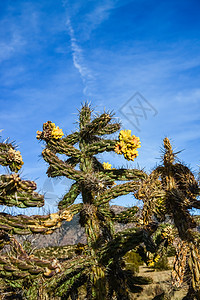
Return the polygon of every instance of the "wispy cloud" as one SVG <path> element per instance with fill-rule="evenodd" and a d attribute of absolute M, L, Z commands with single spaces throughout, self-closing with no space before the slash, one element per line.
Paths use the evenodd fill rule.
<path fill-rule="evenodd" d="M 89 96 L 90 94 L 90 86 L 94 83 L 95 79 L 91 71 L 87 65 L 86 64 L 84 60 L 83 50 L 81 48 L 78 44 L 78 42 L 75 36 L 74 30 L 71 24 L 70 18 L 68 17 L 66 23 L 70 38 L 71 47 L 72 53 L 73 63 L 75 67 L 78 71 L 79 72 L 84 85 L 84 89 L 83 92 L 84 94 Z"/>
<path fill-rule="evenodd" d="M 91 5 L 91 9 L 89 12 L 85 13 L 84 18 L 82 15 L 83 22 L 80 21 L 76 27 L 77 35 L 75 33 L 74 26 L 73 28 L 70 12 L 74 17 L 74 11 L 78 12 L 77 11 L 81 9 L 81 5 L 75 5 L 72 7 L 70 6 L 68 1 L 63 1 L 63 6 L 67 7 L 67 11 L 68 15 L 66 24 L 70 38 L 71 47 L 73 62 L 74 66 L 78 71 L 81 77 L 82 81 L 84 85 L 83 94 L 86 96 L 94 96 L 95 92 L 94 93 L 96 82 L 96 77 L 94 71 L 89 66 L 87 62 L 89 57 L 85 57 L 84 51 L 81 45 L 81 41 L 85 41 L 89 39 L 91 32 L 95 29 L 104 21 L 109 17 L 111 9 L 115 8 L 114 7 L 114 1 L 101 1 L 101 3 L 95 2 L 95 4 Z"/>

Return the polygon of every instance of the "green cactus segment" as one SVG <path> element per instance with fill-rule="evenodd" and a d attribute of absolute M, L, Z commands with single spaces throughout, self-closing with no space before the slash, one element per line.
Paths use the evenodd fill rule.
<path fill-rule="evenodd" d="M 75 199 L 77 198 L 80 193 L 81 190 L 79 185 L 76 181 L 76 183 L 74 183 L 71 187 L 69 191 L 58 204 L 58 208 L 61 209 L 67 208 L 69 206 L 74 203 Z"/>
<path fill-rule="evenodd" d="M 79 112 L 79 125 L 80 129 L 84 128 L 86 125 L 90 123 L 91 119 L 91 115 L 92 111 L 89 105 L 86 102 L 86 104 L 82 106 L 81 110 Z"/>
<path fill-rule="evenodd" d="M 48 143 L 48 148 L 54 152 L 67 155 L 78 159 L 78 158 L 80 159 L 81 152 L 77 149 L 72 146 L 73 145 L 67 144 L 67 142 L 62 139 L 61 139 L 57 141 L 53 140 L 50 140 Z"/>
<path fill-rule="evenodd" d="M 125 224 L 133 222 L 136 222 L 137 220 L 136 214 L 139 210 L 140 209 L 136 206 L 134 206 L 114 216 L 113 221 L 116 222 Z"/>
<path fill-rule="evenodd" d="M 137 190 L 139 188 L 140 184 L 139 182 L 136 182 L 132 181 L 134 182 L 130 182 L 123 184 L 119 184 L 111 188 L 104 191 L 103 193 L 96 197 L 96 199 L 95 203 L 97 206 L 100 205 L 104 204 L 110 201 L 111 200 L 123 195 L 126 195 Z"/>
<path fill-rule="evenodd" d="M 145 179 L 148 176 L 143 171 L 135 169 L 112 169 L 110 170 L 104 170 L 103 173 L 113 179 L 116 180 L 122 181 L 133 180 Z"/>
<path fill-rule="evenodd" d="M 111 116 L 109 114 L 105 113 L 98 117 L 91 122 L 89 124 L 88 121 L 83 119 L 83 121 L 80 120 L 80 125 L 81 124 L 84 122 L 87 124 L 81 128 L 80 133 L 81 138 L 85 137 L 87 135 L 92 135 L 96 134 L 99 130 L 103 129 L 111 120 Z M 80 119 L 81 119 L 81 113 L 80 115 Z"/>
<path fill-rule="evenodd" d="M 68 164 L 59 159 L 53 152 L 48 149 L 44 149 L 42 152 L 42 157 L 43 155 L 44 160 L 50 164 L 50 166 L 47 172 L 48 176 L 52 177 L 61 176 L 65 176 L 71 179 L 76 180 L 80 179 L 81 177 L 81 172 L 76 170 Z"/>
<path fill-rule="evenodd" d="M 10 175 L 1 175 L 0 178 L 0 186 L 3 191 L 4 189 L 6 193 L 10 192 L 11 193 L 18 191 L 16 190 L 21 190 L 29 192 L 34 191 L 37 187 L 35 182 L 31 181 L 29 181 L 21 180 L 18 174 L 14 174 Z"/>
<path fill-rule="evenodd" d="M 87 278 L 86 271 L 83 269 L 76 274 L 72 273 L 73 275 L 68 279 L 66 278 L 64 283 L 54 291 L 54 294 L 57 296 L 66 297 L 66 300 L 69 296 L 73 296 L 72 297 L 76 294 L 78 294 L 77 288 L 78 288 L 84 284 L 87 280 L 88 276 Z M 77 291 L 77 293 L 74 292 Z M 69 292 L 66 292 L 67 291 Z"/>
<path fill-rule="evenodd" d="M 56 260 L 52 261 L 46 260 L 42 260 L 32 256 L 24 256 L 20 258 L 16 258 L 12 257 L 8 258 L 8 256 L 4 256 L 2 255 L 0 259 L 0 277 L 3 278 L 8 278 L 9 280 L 13 279 L 14 280 L 27 277 L 34 277 L 42 274 L 43 276 L 48 278 L 53 276 L 57 273 L 61 271 L 60 266 L 60 265 Z"/>
<path fill-rule="evenodd" d="M 69 145 L 73 145 L 77 143 L 79 140 L 79 132 L 75 132 L 71 134 L 70 134 L 65 137 L 62 138 L 62 141 L 67 144 Z"/>
<path fill-rule="evenodd" d="M 34 215 L 30 217 L 23 215 L 14 216 L 4 213 L 0 213 L 0 230 L 3 230 L 11 234 L 18 234 L 25 235 L 34 233 L 47 234 L 52 233 L 52 231 L 58 228 L 62 225 L 62 221 L 71 221 L 74 215 L 78 213 L 82 208 L 82 204 L 73 204 L 70 208 L 63 210 L 58 213 L 51 214 L 43 216 L 38 215 Z"/>
<path fill-rule="evenodd" d="M 100 261 L 104 264 L 108 264 L 109 262 L 110 261 L 115 260 L 125 255 L 129 250 L 133 249 L 141 243 L 145 242 L 147 249 L 148 247 L 148 251 L 155 252 L 155 245 L 153 241 L 150 237 L 150 233 L 145 229 L 139 229 L 131 228 L 131 229 L 123 231 L 115 235 L 112 240 L 107 243 L 99 252 L 99 257 Z M 155 232 L 156 228 L 156 226 L 154 230 Z"/>
<path fill-rule="evenodd" d="M 104 127 L 104 128 L 97 131 L 96 134 L 101 136 L 102 135 L 112 134 L 119 130 L 120 130 L 121 125 L 119 123 L 115 123 L 113 124 L 109 124 Z"/>
<path fill-rule="evenodd" d="M 21 208 L 34 207 L 40 207 L 44 205 L 44 196 L 39 194 L 33 191 L 37 188 L 35 181 L 29 181 L 21 180 L 21 179 L 18 174 L 12 174 L 10 175 L 1 175 L 0 178 L 0 204 L 3 205 L 12 206 L 16 206 Z"/>
<path fill-rule="evenodd" d="M 97 142 L 94 142 L 91 144 L 85 147 L 85 151 L 86 155 L 93 155 L 104 152 L 114 151 L 115 146 L 116 142 L 115 140 L 101 140 Z"/>
<path fill-rule="evenodd" d="M 81 280 L 81 285 L 85 282 L 86 278 L 85 275 L 87 274 L 88 270 L 88 268 L 95 262 L 91 259 L 83 256 L 84 257 L 77 257 L 75 261 L 74 259 L 65 263 L 64 268 L 65 270 L 62 272 L 57 274 L 48 284 L 48 289 L 50 292 L 50 294 L 52 290 L 56 296 L 62 296 L 66 294 L 67 294 L 66 291 L 70 292 L 71 289 L 75 282 L 78 283 L 77 281 Z M 85 280 L 82 279 L 83 275 L 85 279 Z"/>
<path fill-rule="evenodd" d="M 16 192 L 12 195 L 8 195 L 4 196 L 0 195 L 0 204 L 3 205 L 12 206 L 16 206 L 20 208 L 35 207 L 42 207 L 44 204 L 44 198 L 43 196 L 38 194 L 39 193 L 32 192 L 34 193 L 30 194 L 23 192 Z"/>

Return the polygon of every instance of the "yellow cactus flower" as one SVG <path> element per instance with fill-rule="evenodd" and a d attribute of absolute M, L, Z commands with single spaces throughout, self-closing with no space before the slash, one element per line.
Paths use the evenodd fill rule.
<path fill-rule="evenodd" d="M 138 151 L 134 149 L 130 149 L 132 150 L 128 150 L 124 155 L 124 157 L 128 160 L 134 160 L 138 155 Z"/>
<path fill-rule="evenodd" d="M 121 130 L 119 136 L 119 141 L 115 146 L 115 147 L 114 151 L 118 154 L 123 154 L 126 159 L 134 161 L 134 159 L 138 156 L 138 152 L 136 149 L 141 147 L 141 145 L 140 138 L 135 136 L 136 135 L 131 135 L 131 130 Z"/>
<path fill-rule="evenodd" d="M 106 170 L 111 170 L 111 164 L 107 163 L 109 162 L 105 163 L 107 162 L 103 162 L 103 168 Z"/>
<path fill-rule="evenodd" d="M 55 139 L 57 139 L 62 138 L 62 137 L 64 134 L 62 130 L 62 128 L 61 130 L 58 126 L 56 127 L 57 126 L 53 127 L 53 129 L 51 133 L 52 137 Z M 54 122 L 53 124 L 55 125 Z"/>
<path fill-rule="evenodd" d="M 135 136 L 134 134 L 129 141 L 129 143 L 134 147 L 139 148 L 141 147 L 140 143 L 141 145 L 140 138 Z"/>
<path fill-rule="evenodd" d="M 119 136 L 119 140 L 122 141 L 128 141 L 131 137 L 131 130 L 121 130 Z"/>
<path fill-rule="evenodd" d="M 125 152 L 126 152 L 126 143 L 125 145 L 124 141 L 121 141 L 115 145 L 115 149 L 114 150 L 117 154 L 121 154 Z"/>

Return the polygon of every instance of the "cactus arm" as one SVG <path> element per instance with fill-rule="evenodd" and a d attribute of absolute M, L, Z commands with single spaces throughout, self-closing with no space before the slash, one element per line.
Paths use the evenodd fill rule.
<path fill-rule="evenodd" d="M 96 118 L 91 122 L 87 124 L 88 121 L 83 120 L 82 122 L 80 119 L 80 124 L 82 124 L 84 122 L 86 123 L 82 126 L 81 126 L 80 135 L 82 138 L 87 135 L 91 135 L 95 134 L 100 130 L 104 128 L 110 121 L 111 120 L 111 116 L 109 114 L 105 113 L 98 117 Z"/>
<path fill-rule="evenodd" d="M 54 290 L 53 294 L 56 296 L 63 297 L 65 297 L 67 300 L 70 295 L 73 300 L 74 296 L 74 295 L 78 295 L 78 288 L 85 284 L 87 281 L 88 279 L 87 272 L 84 267 L 76 274 L 73 273 L 74 275 L 68 279 L 66 278 L 64 283 L 55 290 Z"/>
<path fill-rule="evenodd" d="M 104 204 L 105 204 L 111 200 L 118 197 L 122 195 L 126 195 L 137 190 L 139 188 L 140 184 L 141 183 L 137 182 L 131 181 L 133 182 L 129 182 L 122 184 L 117 185 L 111 188 L 106 190 L 98 196 L 96 198 L 95 204 L 98 206 Z"/>
<path fill-rule="evenodd" d="M 137 217 L 135 216 L 136 214 L 139 210 L 140 209 L 136 206 L 134 206 L 128 209 L 127 210 L 115 215 L 112 219 L 115 223 L 116 222 L 125 224 L 135 222 L 137 221 Z"/>
<path fill-rule="evenodd" d="M 85 148 L 86 155 L 93 155 L 104 152 L 114 151 L 115 145 L 117 141 L 113 140 L 101 140 L 96 142 L 95 142 L 89 145 Z"/>
<path fill-rule="evenodd" d="M 15 206 L 20 208 L 35 207 L 40 207 L 44 205 L 44 196 L 42 195 L 37 194 L 39 193 L 34 192 L 31 194 L 30 194 L 23 192 L 16 192 L 12 195 L 8 195 L 4 196 L 0 195 L 0 205 Z"/>
<path fill-rule="evenodd" d="M 30 257 L 24 257 L 19 259 L 13 258 L 8 259 L 8 257 L 6 256 L 1 256 L 0 263 L 0 277 L 2 278 L 6 278 L 10 280 L 14 280 L 21 279 L 26 277 L 34 279 L 36 277 L 41 274 L 45 277 L 48 278 L 56 274 L 56 272 L 61 271 L 58 269 L 58 265 L 54 265 L 52 261 L 44 260 L 39 260 L 38 258 Z"/>
<path fill-rule="evenodd" d="M 50 140 L 48 143 L 48 149 L 55 153 L 66 154 L 64 155 L 70 156 L 75 158 L 80 159 L 81 152 L 77 149 L 71 145 L 66 143 L 63 139 L 57 141 L 53 140 Z"/>
<path fill-rule="evenodd" d="M 62 272 L 59 273 L 50 280 L 47 284 L 47 288 L 50 294 L 53 292 L 53 294 L 62 295 L 65 293 L 68 293 L 74 281 L 80 278 L 80 276 L 87 274 L 88 276 L 88 268 L 89 268 L 94 264 L 94 260 L 92 258 L 82 255 L 83 256 L 78 256 L 74 259 L 72 259 L 63 264 Z M 86 280 L 81 281 L 82 285 L 85 281 Z"/>
<path fill-rule="evenodd" d="M 72 145 L 76 144 L 79 140 L 79 132 L 74 132 L 74 133 L 67 135 L 68 136 L 62 138 L 62 141 L 68 144 Z"/>
<path fill-rule="evenodd" d="M 109 134 L 107 135 L 114 133 L 119 130 L 121 126 L 120 123 L 115 123 L 113 124 L 109 124 L 107 125 L 103 128 L 97 131 L 96 134 L 102 136 L 100 135 L 104 135 Z"/>
<path fill-rule="evenodd" d="M 132 181 L 134 182 L 128 182 L 123 184 L 119 184 L 111 188 L 106 190 L 98 196 L 96 197 L 96 201 L 95 203 L 97 206 L 108 203 L 111 200 L 123 195 L 126 195 L 137 190 L 139 188 L 139 184 L 140 183 Z"/>
<path fill-rule="evenodd" d="M 151 220 L 153 214 L 160 218 L 164 216 L 166 211 L 165 206 L 165 198 L 166 194 L 162 187 L 162 185 L 159 179 L 158 179 L 160 174 L 157 172 L 153 171 L 146 179 L 142 181 L 140 186 L 138 190 L 134 195 L 137 199 L 142 200 L 144 204 L 142 210 L 142 216 L 143 224 L 147 224 L 152 221 Z"/>
<path fill-rule="evenodd" d="M 79 159 L 72 157 L 68 158 L 65 162 L 66 164 L 72 166 L 70 167 L 74 167 L 79 163 Z"/>
<path fill-rule="evenodd" d="M 141 243 L 144 242 L 148 248 L 149 251 L 154 252 L 155 252 L 155 245 L 151 239 L 150 238 L 150 233 L 145 229 L 146 228 L 142 229 L 131 228 L 131 229 L 123 231 L 115 235 L 113 239 L 106 244 L 99 252 L 99 258 L 102 264 L 108 264 L 110 260 L 111 261 L 119 258 L 125 255 L 129 250 L 133 249 Z M 154 230 L 155 232 L 156 228 L 156 226 Z"/>
<path fill-rule="evenodd" d="M 80 190 L 80 186 L 77 182 L 73 184 L 72 185 L 69 191 L 62 199 L 58 204 L 58 208 L 60 209 L 64 209 L 68 207 L 69 206 L 74 203 L 75 199 L 77 198 L 80 193 L 81 189 Z"/>
<path fill-rule="evenodd" d="M 76 180 L 81 178 L 82 174 L 80 171 L 75 170 L 68 164 L 59 159 L 55 154 L 48 149 L 44 149 L 42 153 L 44 160 L 50 164 L 50 166 L 47 172 L 48 176 L 52 177 L 61 176 L 65 176 L 69 178 L 70 179 Z"/>
<path fill-rule="evenodd" d="M 123 181 L 130 180 L 135 180 L 144 179 L 148 176 L 143 171 L 136 169 L 112 169 L 110 170 L 105 170 L 102 172 L 100 172 L 111 178 L 115 180 Z"/>
<path fill-rule="evenodd" d="M 80 129 L 83 129 L 86 125 L 90 123 L 91 119 L 91 115 L 92 111 L 89 105 L 86 102 L 86 104 L 82 106 L 81 110 L 79 112 L 79 125 Z"/>
<path fill-rule="evenodd" d="M 0 260 L 0 277 L 7 278 L 10 280 L 14 280 L 23 278 L 27 277 L 32 278 L 42 274 L 45 277 L 53 277 L 56 273 L 61 272 L 61 265 L 55 259 L 48 260 L 40 259 L 32 255 L 29 256 L 23 249 L 21 245 L 17 240 L 12 237 L 10 240 L 11 248 L 15 254 L 15 255 L 9 256 L 1 255 Z"/>
<path fill-rule="evenodd" d="M 187 207 L 189 209 L 193 208 L 200 209 L 200 201 L 196 199 L 194 199 L 194 201 L 193 199 Z"/>
<path fill-rule="evenodd" d="M 18 174 L 14 173 L 16 174 L 6 175 L 1 175 L 0 178 L 0 204 L 3 205 L 12 206 L 16 206 L 21 208 L 25 208 L 30 206 L 35 207 L 40 207 L 44 205 L 44 196 L 39 194 L 33 191 L 37 188 L 35 181 L 21 180 L 21 179 Z"/>
<path fill-rule="evenodd" d="M 82 206 L 81 204 L 75 204 L 70 206 L 70 208 L 63 210 L 58 213 L 55 213 L 44 216 L 41 216 L 37 215 L 29 217 L 24 215 L 13 216 L 5 213 L 0 213 L 0 230 L 4 230 L 7 232 L 12 234 L 12 233 L 25 235 L 35 233 L 50 234 L 54 230 L 58 228 L 62 225 L 62 221 L 71 221 L 74 215 L 78 213 L 81 210 Z"/>

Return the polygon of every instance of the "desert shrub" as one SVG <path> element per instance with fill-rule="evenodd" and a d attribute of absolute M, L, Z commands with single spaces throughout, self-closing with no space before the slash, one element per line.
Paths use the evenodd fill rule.
<path fill-rule="evenodd" d="M 132 250 L 128 252 L 124 257 L 125 265 L 126 265 L 126 269 L 132 270 L 131 271 L 135 274 L 137 274 L 139 271 L 139 266 L 143 264 L 142 260 L 139 254 Z"/>
<path fill-rule="evenodd" d="M 155 262 L 154 267 L 156 270 L 166 270 L 170 269 L 168 262 L 168 259 L 166 254 L 165 254 L 161 256 L 157 262 Z"/>

